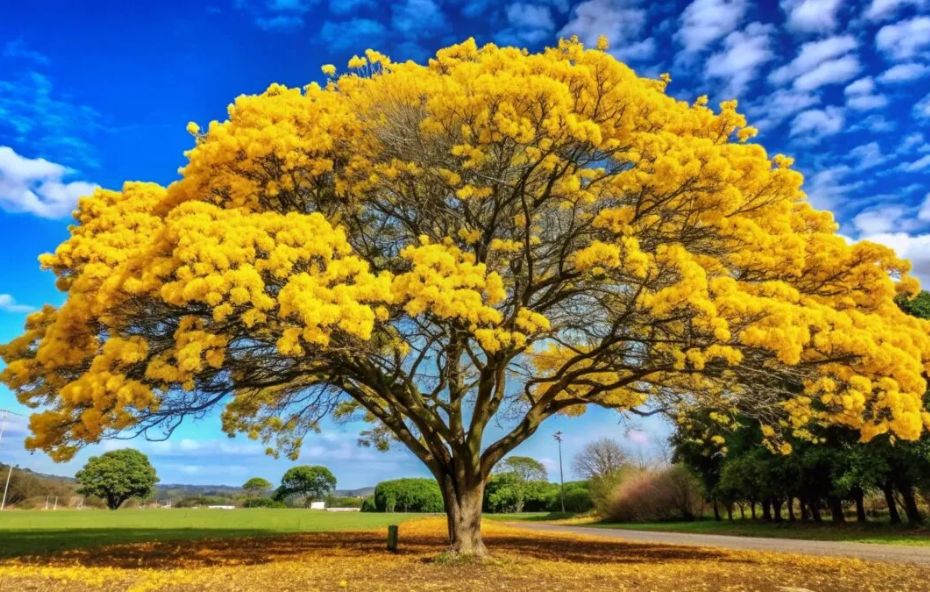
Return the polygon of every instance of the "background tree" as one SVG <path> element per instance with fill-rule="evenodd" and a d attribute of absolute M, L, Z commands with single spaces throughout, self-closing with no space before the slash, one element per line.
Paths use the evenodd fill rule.
<path fill-rule="evenodd" d="M 576 474 L 586 479 L 594 479 L 606 477 L 621 470 L 627 462 L 627 456 L 619 442 L 610 438 L 602 438 L 586 444 L 580 452 L 576 454 L 573 460 L 573 469 Z"/>
<path fill-rule="evenodd" d="M 145 454 L 133 449 L 121 449 L 90 457 L 84 467 L 76 473 L 75 478 L 80 485 L 79 494 L 96 496 L 105 500 L 109 509 L 115 510 L 127 500 L 134 497 L 144 498 L 151 494 L 158 479 L 155 471 Z"/>
<path fill-rule="evenodd" d="M 309 507 L 312 501 L 324 499 L 336 489 L 336 477 L 325 466 L 312 466 L 304 465 L 293 467 L 285 472 L 280 485 L 276 493 L 276 498 L 282 500 L 288 497 L 295 496 L 303 497 L 305 506 Z"/>
<path fill-rule="evenodd" d="M 272 484 L 264 478 L 258 477 L 254 477 L 247 480 L 242 487 L 248 496 L 252 498 L 260 496 L 271 490 Z"/>
<path fill-rule="evenodd" d="M 439 486 L 433 478 L 403 478 L 381 482 L 376 486 L 373 496 L 373 511 L 390 512 L 443 512 L 443 499 Z"/>
<path fill-rule="evenodd" d="M 868 439 L 884 432 L 915 440 L 930 420 L 920 405 L 930 353 L 926 324 L 899 311 L 892 299 L 917 287 L 891 249 L 868 242 L 846 244 L 830 214 L 810 207 L 791 159 L 749 142 L 755 133 L 731 100 L 712 110 L 704 96 L 689 104 L 666 94 L 669 77 L 641 78 L 606 52 L 568 39 L 538 54 L 468 41 L 442 50 L 427 64 L 395 64 L 374 50 L 350 62 L 351 73 L 303 89 L 272 85 L 264 94 L 238 97 L 226 122 L 188 128 L 197 137 L 181 179 L 167 187 L 129 182 L 119 191 L 99 190 L 81 202 L 69 238 L 40 262 L 57 275 L 66 303 L 30 315 L 23 335 L 4 347 L 2 379 L 26 405 L 37 406 L 27 445 L 66 460 L 83 444 L 132 429 L 163 434 L 221 404 L 225 430 L 261 438 L 275 451 L 296 455 L 304 438 L 330 413 L 370 420 L 365 440 L 381 448 L 396 440 L 407 446 L 431 471 L 442 489 L 453 552 L 481 555 L 480 516 L 485 485 L 495 465 L 555 414 L 579 414 L 590 404 L 632 413 L 699 407 L 738 413 L 779 429 L 766 437 L 779 442 L 783 425 L 798 433 L 815 422 L 847 424 Z M 495 440 L 485 434 L 492 419 L 504 428 Z"/>
<path fill-rule="evenodd" d="M 547 471 L 542 463 L 530 457 L 520 456 L 509 456 L 496 466 L 494 470 L 494 475 L 487 487 L 487 506 L 496 512 L 521 512 L 525 509 L 538 510 L 545 506 L 548 500 L 548 493 L 551 488 L 548 479 Z M 533 507 L 526 508 L 527 501 L 534 502 Z"/>

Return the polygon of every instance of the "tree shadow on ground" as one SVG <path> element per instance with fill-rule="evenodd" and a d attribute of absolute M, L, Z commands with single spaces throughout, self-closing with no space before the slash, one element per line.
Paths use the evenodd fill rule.
<path fill-rule="evenodd" d="M 385 535 L 381 532 L 345 532 L 274 535 L 257 532 L 237 532 L 231 537 L 229 531 L 130 529 L 121 534 L 124 540 L 148 541 L 124 544 L 93 545 L 95 540 L 112 543 L 114 532 L 108 529 L 73 531 L 8 531 L 0 541 L 0 549 L 4 549 L 4 539 L 18 539 L 19 548 L 42 549 L 43 553 L 18 553 L 15 562 L 46 566 L 63 565 L 71 566 L 160 569 L 208 567 L 222 565 L 255 565 L 282 561 L 382 555 L 390 555 L 385 548 Z M 733 561 L 726 551 L 669 545 L 635 543 L 527 533 L 496 533 L 486 537 L 488 548 L 493 555 L 522 559 L 552 560 L 586 564 L 627 563 L 659 564 L 672 561 Z M 446 540 L 438 534 L 402 533 L 399 555 L 430 562 L 444 549 Z"/>

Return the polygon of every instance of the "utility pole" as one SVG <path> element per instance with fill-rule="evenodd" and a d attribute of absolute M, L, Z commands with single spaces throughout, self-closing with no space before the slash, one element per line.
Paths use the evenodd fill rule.
<path fill-rule="evenodd" d="M 563 514 L 565 513 L 564 494 L 564 480 L 561 445 L 563 436 L 562 431 L 557 431 L 553 436 L 558 443 L 560 478 L 560 494 L 561 510 Z"/>
<path fill-rule="evenodd" d="M 0 500 L 0 511 L 5 510 L 5 503 L 13 468 L 12 462 L 9 466 L 8 473 L 4 489 L 2 500 Z M 2 442 L 2 438 L 5 428 L 7 415 L 12 414 L 19 415 L 5 409 L 0 409 L 0 442 Z"/>

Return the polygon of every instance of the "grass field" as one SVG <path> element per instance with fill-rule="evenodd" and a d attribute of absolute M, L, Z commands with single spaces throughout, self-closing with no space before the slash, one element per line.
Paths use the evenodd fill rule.
<path fill-rule="evenodd" d="M 349 512 L 328 512 L 297 509 L 247 509 L 225 510 L 190 509 L 150 509 L 146 510 L 121 510 L 11 511 L 0 513 L 0 557 L 10 557 L 37 553 L 52 553 L 63 550 L 110 544 L 159 541 L 173 541 L 222 537 L 247 537 L 291 533 L 371 530 L 402 522 L 422 515 Z"/>
<path fill-rule="evenodd" d="M 386 552 L 384 530 L 287 534 L 272 537 L 204 539 L 175 542 L 147 542 L 0 560 L 0 589 L 30 592 L 241 592 L 375 591 L 472 592 L 548 590 L 602 592 L 720 592 L 748 592 L 802 590 L 841 592 L 926 592 L 930 569 L 909 565 L 794 555 L 615 541 L 569 534 L 532 532 L 489 521 L 482 529 L 494 559 L 485 563 L 438 560 L 446 543 L 444 518 L 436 517 L 402 523 L 399 553 Z M 360 527 L 357 516 L 336 515 L 326 527 L 344 521 Z M 220 512 L 232 521 L 234 512 Z"/>

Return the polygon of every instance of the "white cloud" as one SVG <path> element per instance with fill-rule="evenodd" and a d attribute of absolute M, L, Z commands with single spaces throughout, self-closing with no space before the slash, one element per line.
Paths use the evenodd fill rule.
<path fill-rule="evenodd" d="M 911 162 L 905 162 L 900 164 L 896 169 L 906 172 L 918 172 L 930 168 L 930 154 L 928 154 L 919 159 Z"/>
<path fill-rule="evenodd" d="M 861 69 L 858 59 L 851 54 L 834 60 L 830 60 L 820 64 L 812 70 L 796 78 L 794 82 L 794 87 L 799 90 L 813 90 L 823 86 L 845 82 L 855 77 Z"/>
<path fill-rule="evenodd" d="M 806 142 L 815 142 L 823 138 L 840 132 L 843 128 L 845 121 L 843 109 L 835 106 L 829 106 L 822 109 L 812 109 L 799 113 L 792 122 L 790 135 Z"/>
<path fill-rule="evenodd" d="M 918 211 L 917 216 L 918 220 L 925 222 L 930 222 L 930 192 L 925 197 L 923 202 Z"/>
<path fill-rule="evenodd" d="M 751 113 L 756 117 L 752 124 L 763 130 L 771 130 L 777 127 L 784 121 L 797 113 L 819 103 L 819 98 L 810 92 L 800 92 L 790 89 L 779 89 L 771 93 L 768 93 L 761 103 L 754 104 L 751 108 Z"/>
<path fill-rule="evenodd" d="M 60 218 L 70 215 L 80 197 L 91 193 L 96 188 L 94 184 L 81 181 L 64 182 L 63 180 L 71 171 L 65 167 L 41 158 L 31 159 L 19 155 L 10 147 L 0 146 L 0 208 L 10 212 L 27 212 L 46 218 Z"/>
<path fill-rule="evenodd" d="M 866 240 L 885 245 L 893 249 L 899 257 L 910 260 L 912 267 L 912 274 L 920 280 L 923 286 L 930 286 L 930 234 L 911 235 L 904 232 L 887 232 L 860 236 L 860 240 Z"/>
<path fill-rule="evenodd" d="M 647 21 L 647 13 L 636 0 L 587 0 L 574 7 L 569 20 L 559 32 L 560 37 L 567 37 L 575 35 L 588 46 L 595 46 L 599 37 L 603 35 L 610 41 L 611 53 L 620 59 L 647 59 L 655 53 L 655 42 L 651 39 L 640 39 Z"/>
<path fill-rule="evenodd" d="M 906 213 L 904 208 L 899 206 L 890 206 L 886 207 L 870 209 L 862 211 L 855 216 L 852 222 L 854 227 L 862 234 L 879 234 L 888 233 L 899 228 L 902 220 Z"/>
<path fill-rule="evenodd" d="M 837 12 L 842 4 L 841 0 L 781 0 L 780 5 L 787 15 L 787 28 L 794 31 L 809 33 L 819 33 L 834 30 L 837 24 Z"/>
<path fill-rule="evenodd" d="M 270 31 L 284 31 L 298 29 L 304 25 L 304 17 L 316 5 L 316 0 L 236 0 L 235 5 L 236 7 L 249 13 L 259 28 Z"/>
<path fill-rule="evenodd" d="M 822 40 L 803 43 L 797 55 L 790 63 L 775 70 L 769 75 L 769 81 L 776 86 L 782 86 L 793 81 L 794 87 L 799 90 L 812 90 L 828 84 L 843 82 L 852 78 L 859 72 L 860 66 L 857 58 L 851 52 L 857 48 L 857 41 L 850 35 L 828 37 Z"/>
<path fill-rule="evenodd" d="M 863 185 L 863 181 L 846 181 L 852 172 L 851 166 L 839 165 L 820 170 L 806 178 L 804 190 L 813 206 L 823 210 L 836 210 L 838 206 L 849 193 L 858 189 Z"/>
<path fill-rule="evenodd" d="M 913 58 L 930 46 L 930 17 L 921 16 L 882 27 L 878 32 L 875 39 L 877 48 L 888 57 L 895 60 L 905 60 Z"/>
<path fill-rule="evenodd" d="M 930 119 L 930 94 L 928 94 L 915 104 L 913 109 L 915 116 L 921 119 Z"/>
<path fill-rule="evenodd" d="M 863 170 L 875 167 L 887 160 L 887 157 L 884 156 L 878 143 L 873 141 L 867 144 L 858 146 L 850 151 L 850 158 L 855 161 L 855 165 L 858 169 Z"/>
<path fill-rule="evenodd" d="M 761 65 L 773 59 L 774 55 L 771 46 L 771 37 L 776 30 L 773 26 L 755 22 L 746 26 L 745 30 L 732 32 L 725 38 L 723 50 L 711 56 L 707 61 L 705 71 L 709 77 L 727 80 L 727 86 L 724 92 L 728 97 L 736 97 L 742 95 L 748 85 L 755 77 Z"/>
<path fill-rule="evenodd" d="M 846 103 L 849 108 L 860 111 L 864 111 L 883 107 L 888 104 L 888 99 L 884 95 L 874 94 L 876 86 L 872 78 L 867 76 L 859 79 L 847 86 L 844 90 L 846 97 Z"/>
<path fill-rule="evenodd" d="M 906 63 L 896 65 L 887 70 L 878 77 L 879 81 L 885 83 L 894 83 L 912 81 L 923 77 L 930 69 L 926 65 L 918 63 Z"/>
<path fill-rule="evenodd" d="M 506 11 L 508 26 L 496 37 L 504 44 L 530 44 L 537 43 L 552 36 L 555 26 L 549 6 L 529 4 L 517 2 L 508 6 Z"/>
<path fill-rule="evenodd" d="M 427 37 L 439 34 L 445 31 L 448 26 L 445 16 L 440 6 L 433 0 L 404 0 L 392 4 L 392 28 L 403 35 L 414 38 Z"/>
<path fill-rule="evenodd" d="M 4 293 L 0 293 L 0 310 L 13 313 L 19 313 L 28 312 L 34 310 L 34 307 L 18 303 L 12 295 Z"/>
<path fill-rule="evenodd" d="M 704 49 L 717 40 L 722 38 L 737 28 L 746 12 L 748 3 L 744 0 L 694 0 L 683 12 L 680 20 L 681 26 L 675 37 L 687 53 L 697 53 Z"/>
<path fill-rule="evenodd" d="M 911 5 L 921 8 L 928 5 L 928 0 L 872 0 L 869 6 L 864 13 L 865 18 L 874 21 L 881 21 L 892 17 L 902 6 Z"/>
<path fill-rule="evenodd" d="M 854 110 L 861 111 L 865 111 L 885 107 L 889 101 L 884 95 L 855 95 L 847 98 L 847 106 Z"/>

